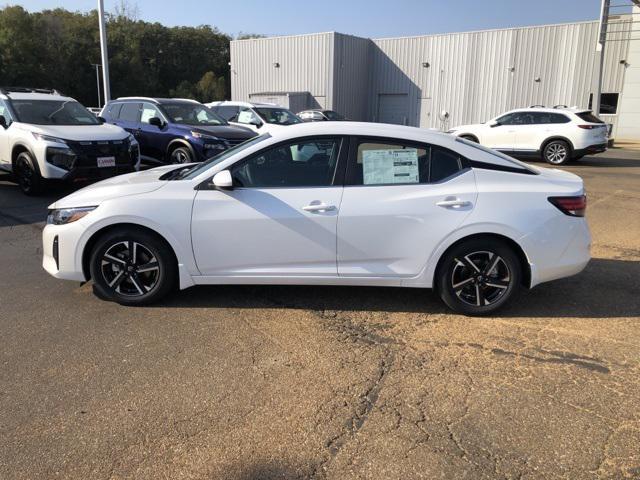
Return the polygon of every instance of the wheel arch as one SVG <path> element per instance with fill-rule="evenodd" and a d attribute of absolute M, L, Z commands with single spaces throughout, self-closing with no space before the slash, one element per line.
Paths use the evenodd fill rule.
<path fill-rule="evenodd" d="M 524 250 L 520 244 L 511 237 L 501 233 L 489 232 L 482 232 L 480 233 L 474 233 L 460 237 L 447 246 L 439 256 L 431 277 L 432 285 L 435 288 L 440 268 L 442 267 L 442 261 L 449 252 L 458 245 L 466 241 L 480 239 L 490 239 L 502 241 L 511 247 L 518 258 L 520 262 L 522 273 L 522 285 L 530 289 L 532 276 L 531 266 L 528 258 Z"/>
<path fill-rule="evenodd" d="M 83 275 L 87 281 L 91 279 L 90 266 L 90 260 L 92 251 L 99 239 L 111 231 L 124 228 L 133 231 L 142 231 L 155 237 L 166 245 L 171 253 L 179 271 L 179 280 L 182 288 L 183 283 L 182 272 L 180 272 L 180 263 L 175 249 L 171 242 L 163 235 L 159 232 L 150 227 L 134 223 L 120 222 L 104 226 L 93 232 L 84 244 L 81 254 L 81 264 Z"/>
<path fill-rule="evenodd" d="M 195 150 L 191 144 L 186 140 L 179 138 L 177 138 L 170 141 L 167 147 L 165 154 L 166 159 L 168 164 L 170 161 L 170 156 L 174 149 L 181 147 L 185 147 L 188 148 L 190 152 L 192 157 L 192 161 L 196 161 L 197 157 Z"/>
<path fill-rule="evenodd" d="M 540 155 L 543 156 L 544 152 L 544 150 L 549 143 L 555 140 L 560 140 L 564 141 L 569 145 L 571 158 L 572 157 L 575 150 L 575 148 L 573 144 L 570 139 L 564 136 L 559 135 L 555 135 L 545 139 L 542 143 L 540 149 Z"/>
<path fill-rule="evenodd" d="M 13 147 L 11 153 L 11 160 L 12 170 L 15 170 L 15 163 L 18 157 L 21 153 L 25 152 L 29 153 L 32 158 L 34 164 L 34 168 L 36 168 L 39 174 L 40 170 L 37 159 L 31 148 L 26 144 L 22 142 L 17 142 Z"/>

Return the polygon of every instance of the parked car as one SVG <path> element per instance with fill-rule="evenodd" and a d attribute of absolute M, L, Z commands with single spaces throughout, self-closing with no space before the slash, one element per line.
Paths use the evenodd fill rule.
<path fill-rule="evenodd" d="M 549 108 L 531 107 L 531 108 L 512 110 L 485 123 L 457 126 L 447 132 L 519 158 L 531 158 L 542 159 L 553 165 L 561 165 L 573 160 L 578 160 L 585 155 L 607 151 L 608 126 L 589 110 L 573 108 Z"/>
<path fill-rule="evenodd" d="M 338 113 L 332 110 L 310 109 L 312 110 L 308 110 L 302 111 L 297 114 L 302 120 L 306 122 L 313 121 L 344 121 L 345 117 Z"/>
<path fill-rule="evenodd" d="M 354 122 L 305 123 L 258 136 L 205 162 L 191 166 L 167 166 L 106 180 L 54 202 L 43 235 L 43 267 L 56 278 L 79 281 L 92 279 L 99 295 L 128 306 L 160 301 L 176 285 L 183 289 L 196 284 L 284 284 L 434 287 L 449 308 L 467 314 L 488 314 L 508 303 L 519 289 L 581 272 L 590 259 L 590 232 L 584 217 L 586 202 L 582 179 L 568 172 L 533 167 L 469 141 L 444 134 L 410 127 Z"/>
<path fill-rule="evenodd" d="M 303 122 L 300 118 L 289 110 L 272 104 L 240 102 L 232 101 L 222 101 L 207 104 L 212 110 L 232 124 L 248 127 L 258 133 L 272 132 L 282 128 Z"/>
<path fill-rule="evenodd" d="M 41 193 L 47 180 L 58 180 L 76 182 L 92 181 L 134 171 L 139 165 L 139 147 L 134 137 L 119 127 L 105 124 L 73 98 L 67 97 L 54 90 L 22 88 L 0 88 L 0 169 L 13 173 L 22 191 L 29 196 Z"/>
<path fill-rule="evenodd" d="M 154 165 L 197 162 L 205 160 L 256 135 L 249 129 L 231 125 L 204 105 L 194 100 L 138 97 L 123 97 L 107 103 L 100 114 L 106 121 L 120 126 L 134 135 L 139 143 L 143 162 Z"/>

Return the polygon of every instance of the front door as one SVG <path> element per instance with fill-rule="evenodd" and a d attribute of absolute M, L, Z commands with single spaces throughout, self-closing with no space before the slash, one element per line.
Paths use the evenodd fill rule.
<path fill-rule="evenodd" d="M 4 101 L 0 98 L 0 115 L 4 117 L 6 124 L 8 128 L 6 129 L 0 126 L 0 166 L 10 166 L 11 162 L 11 154 L 9 146 L 9 134 L 8 130 L 12 122 L 12 117 Z"/>
<path fill-rule="evenodd" d="M 433 251 L 447 235 L 459 227 L 474 208 L 477 192 L 473 170 L 463 167 L 461 156 L 453 151 L 433 145 L 411 143 L 401 140 L 360 138 L 350 150 L 347 174 L 338 223 L 338 274 L 344 277 L 378 277 L 405 278 L 420 275 Z"/>
<path fill-rule="evenodd" d="M 232 190 L 199 190 L 195 199 L 192 216 L 192 244 L 198 268 L 202 275 L 213 276 L 336 276 L 336 229 L 343 188 L 341 182 L 335 180 L 342 139 L 334 137 L 321 137 L 301 140 L 270 147 L 236 163 L 230 168 L 234 186 Z"/>
<path fill-rule="evenodd" d="M 519 114 L 517 112 L 506 114 L 498 118 L 495 123 L 490 123 L 486 124 L 482 132 L 482 138 L 480 138 L 480 143 L 487 147 L 509 153 L 513 151 L 516 135 L 516 123 L 520 121 Z"/>

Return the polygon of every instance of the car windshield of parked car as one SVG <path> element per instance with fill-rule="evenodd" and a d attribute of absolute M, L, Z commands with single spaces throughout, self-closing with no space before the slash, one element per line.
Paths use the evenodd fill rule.
<path fill-rule="evenodd" d="M 183 179 L 190 179 L 194 178 L 206 170 L 216 165 L 234 155 L 259 143 L 260 143 L 272 137 L 268 133 L 267 133 L 251 138 L 235 146 L 230 148 L 211 158 L 201 163 L 195 165 L 189 169 L 182 171 L 178 178 Z"/>
<path fill-rule="evenodd" d="M 255 108 L 255 110 L 260 116 L 264 121 L 270 124 L 287 125 L 300 123 L 303 121 L 301 119 L 290 111 L 286 109 L 276 108 Z"/>
<path fill-rule="evenodd" d="M 173 123 L 195 126 L 214 126 L 227 125 L 226 121 L 207 107 L 203 105 L 194 103 L 179 103 L 163 103 L 162 107 Z"/>
<path fill-rule="evenodd" d="M 329 120 L 334 121 L 340 121 L 344 120 L 344 117 L 338 113 L 334 111 L 323 111 L 324 114 Z"/>
<path fill-rule="evenodd" d="M 89 125 L 99 125 L 100 123 L 96 116 L 90 112 L 78 102 L 71 100 L 12 100 L 12 104 L 18 120 L 23 123 L 42 125 L 64 125 L 68 126 Z"/>

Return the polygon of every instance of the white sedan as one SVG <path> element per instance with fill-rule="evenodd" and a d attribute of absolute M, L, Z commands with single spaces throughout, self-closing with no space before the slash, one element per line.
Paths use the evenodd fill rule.
<path fill-rule="evenodd" d="M 521 287 L 530 288 L 540 283 L 579 273 L 590 260 L 590 232 L 584 216 L 586 203 L 582 179 L 568 172 L 533 167 L 468 141 L 445 134 L 403 126 L 348 122 L 321 122 L 296 125 L 249 140 L 201 164 L 162 167 L 112 178 L 75 192 L 51 205 L 47 225 L 43 233 L 43 267 L 56 278 L 79 281 L 92 279 L 99 296 L 130 306 L 158 301 L 176 286 L 182 289 L 198 284 L 267 284 L 356 285 L 434 288 L 449 307 L 459 312 L 474 315 L 491 313 L 508 302 Z"/>

